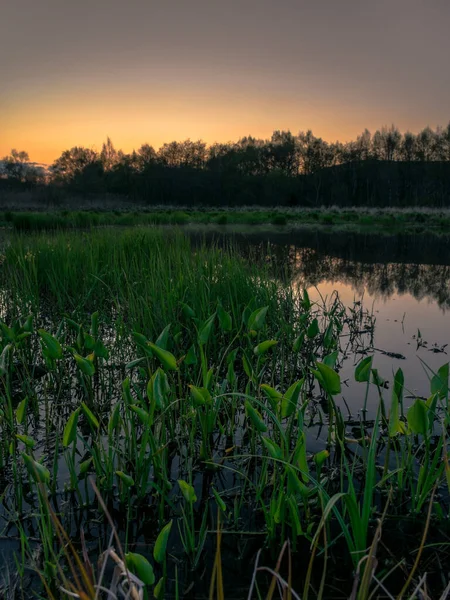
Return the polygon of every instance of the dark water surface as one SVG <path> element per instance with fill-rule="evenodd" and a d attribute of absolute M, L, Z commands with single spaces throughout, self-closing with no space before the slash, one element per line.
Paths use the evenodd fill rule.
<path fill-rule="evenodd" d="M 450 349 L 450 235 L 435 235 L 428 233 L 412 235 L 388 235 L 326 230 L 312 231 L 305 228 L 291 231 L 249 231 L 244 233 L 220 232 L 193 235 L 211 242 L 228 243 L 231 238 L 245 256 L 262 258 L 275 263 L 274 268 L 286 271 L 293 286 L 307 289 L 311 298 L 317 301 L 330 297 L 335 290 L 346 307 L 359 301 L 376 318 L 373 345 L 376 350 L 373 365 L 385 379 L 392 381 L 394 371 L 400 367 L 404 371 L 406 394 L 429 397 L 429 379 L 422 361 L 435 371 L 449 360 L 447 353 Z M 351 412 L 356 414 L 361 409 L 365 391 L 353 379 L 355 355 L 348 357 L 341 371 L 341 381 L 348 381 L 343 387 L 343 395 Z M 378 406 L 377 390 L 372 388 L 368 406 Z M 399 355 L 405 358 L 389 356 L 382 351 Z M 414 400 L 406 398 L 405 407 Z"/>

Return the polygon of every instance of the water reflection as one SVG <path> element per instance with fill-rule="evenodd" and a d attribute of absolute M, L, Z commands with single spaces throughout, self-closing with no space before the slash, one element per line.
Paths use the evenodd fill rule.
<path fill-rule="evenodd" d="M 420 301 L 426 299 L 433 300 L 444 310 L 450 309 L 450 236 L 426 234 L 388 235 L 335 231 L 311 231 L 306 229 L 282 233 L 274 231 L 250 231 L 240 234 L 216 232 L 206 234 L 198 233 L 194 236 L 198 240 L 204 237 L 210 241 L 214 239 L 219 244 L 228 243 L 231 238 L 243 254 L 252 259 L 263 257 L 273 263 L 276 271 L 282 269 L 292 281 L 307 287 L 319 285 L 323 282 L 350 285 L 357 294 L 369 293 L 374 298 L 389 298 L 396 294 L 408 294 Z"/>

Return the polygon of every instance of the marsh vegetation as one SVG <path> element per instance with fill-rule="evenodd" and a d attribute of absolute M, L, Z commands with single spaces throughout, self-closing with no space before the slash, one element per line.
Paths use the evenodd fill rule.
<path fill-rule="evenodd" d="M 191 238 L 177 230 L 138 228 L 8 235 L 0 250 L 0 499 L 1 547 L 7 561 L 0 590 L 7 597 L 117 597 L 198 598 L 284 597 L 295 598 L 445 597 L 448 592 L 449 474 L 447 431 L 449 426 L 449 370 L 444 343 L 429 353 L 419 323 L 413 323 L 414 347 L 423 368 L 419 390 L 412 389 L 403 355 L 379 347 L 380 317 L 370 302 L 345 298 L 337 291 L 326 294 L 312 288 L 312 253 L 269 245 L 238 246 L 236 240 Z M 329 258 L 330 279 L 383 275 L 383 270 L 345 268 L 345 256 Z M 326 264 L 319 254 L 317 264 Z"/>

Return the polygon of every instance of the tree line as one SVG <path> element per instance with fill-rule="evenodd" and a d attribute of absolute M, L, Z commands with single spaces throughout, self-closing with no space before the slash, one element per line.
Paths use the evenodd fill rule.
<path fill-rule="evenodd" d="M 157 150 L 147 143 L 128 154 L 116 148 L 109 137 L 99 150 L 78 146 L 64 151 L 46 171 L 30 162 L 27 153 L 14 150 L 2 160 L 4 176 L 11 180 L 34 184 L 45 184 L 85 194 L 111 193 L 124 195 L 147 203 L 204 204 L 332 204 L 384 204 L 391 205 L 414 204 L 448 205 L 448 176 L 450 161 L 450 122 L 446 127 L 426 128 L 416 134 L 409 132 L 401 133 L 396 126 L 384 127 L 372 135 L 367 129 L 353 141 L 329 143 L 307 131 L 295 135 L 288 131 L 275 131 L 269 140 L 245 137 L 236 142 L 207 144 L 200 140 L 165 143 Z"/>

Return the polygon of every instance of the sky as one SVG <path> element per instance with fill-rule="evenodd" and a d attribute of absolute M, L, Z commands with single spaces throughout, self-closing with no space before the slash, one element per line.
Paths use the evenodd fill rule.
<path fill-rule="evenodd" d="M 69 147 L 81 145 L 98 149 L 109 135 L 116 147 L 128 152 L 146 142 L 158 148 L 162 143 L 189 138 L 209 143 L 235 140 L 245 135 L 266 138 L 275 130 L 305 131 L 309 129 L 329 141 L 353 139 L 367 127 L 370 131 L 394 123 L 402 130 L 417 131 L 426 126 L 446 125 L 450 119 L 450 0 L 19 0 L 0 0 L 0 158 L 14 148 L 28 151 L 32 161 L 50 163 Z"/>

